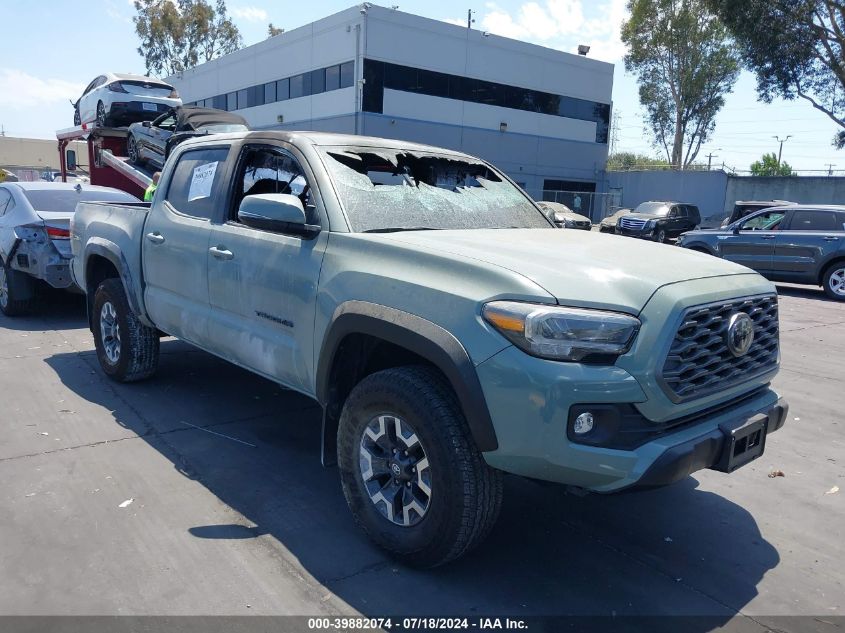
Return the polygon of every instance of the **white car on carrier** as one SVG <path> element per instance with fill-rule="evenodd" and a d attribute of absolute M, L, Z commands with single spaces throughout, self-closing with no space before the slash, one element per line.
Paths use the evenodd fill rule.
<path fill-rule="evenodd" d="M 74 125 L 91 124 L 101 127 L 124 125 L 139 121 L 152 120 L 171 109 L 183 105 L 178 93 L 171 85 L 160 80 L 138 75 L 107 73 L 97 77 L 88 85 L 79 99 L 74 104 Z"/>

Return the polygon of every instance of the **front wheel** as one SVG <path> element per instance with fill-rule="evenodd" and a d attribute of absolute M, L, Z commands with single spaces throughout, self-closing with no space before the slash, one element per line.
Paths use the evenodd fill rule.
<path fill-rule="evenodd" d="M 836 300 L 845 301 L 845 262 L 839 262 L 832 265 L 825 273 L 823 281 L 824 290 L 828 296 Z"/>
<path fill-rule="evenodd" d="M 435 567 L 462 556 L 486 537 L 498 517 L 502 494 L 502 474 L 487 465 L 471 438 L 467 423 L 451 389 L 439 373 L 429 367 L 407 366 L 380 371 L 365 378 L 351 392 L 344 406 L 338 429 L 338 461 L 344 494 L 356 522 L 374 542 L 403 562 L 416 567 Z"/>
<path fill-rule="evenodd" d="M 666 233 L 665 229 L 658 229 L 658 230 L 655 234 L 654 238 L 656 242 L 661 243 L 665 243 L 666 241 Z"/>
<path fill-rule="evenodd" d="M 95 293 L 93 307 L 93 332 L 98 360 L 104 372 L 111 378 L 119 382 L 129 382 L 141 380 L 149 377 L 155 373 L 159 357 L 159 339 L 157 330 L 143 325 L 132 311 L 127 300 L 123 286 L 119 279 L 107 279 L 100 284 Z"/>
<path fill-rule="evenodd" d="M 130 135 L 128 140 L 127 147 L 128 158 L 130 163 L 137 165 L 141 165 L 142 162 L 140 156 L 138 149 L 137 142 L 134 136 Z"/>

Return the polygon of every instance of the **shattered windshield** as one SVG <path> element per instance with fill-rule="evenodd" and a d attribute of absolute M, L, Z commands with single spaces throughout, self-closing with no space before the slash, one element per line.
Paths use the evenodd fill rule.
<path fill-rule="evenodd" d="M 339 196 L 352 228 L 355 232 L 428 229 L 550 228 L 550 223 L 519 189 L 503 179 L 483 163 L 449 156 L 389 149 L 344 147 L 323 149 L 324 160 L 338 190 Z"/>

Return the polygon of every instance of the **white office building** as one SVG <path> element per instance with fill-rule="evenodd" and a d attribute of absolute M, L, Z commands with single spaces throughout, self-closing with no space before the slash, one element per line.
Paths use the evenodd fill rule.
<path fill-rule="evenodd" d="M 368 4 L 358 5 L 199 66 L 169 79 L 176 85 L 185 102 L 239 112 L 256 129 L 294 129 L 332 131 L 403 139 L 451 148 L 482 157 L 500 167 L 535 197 L 555 191 L 586 192 L 602 190 L 607 157 L 613 74 L 612 64 Z"/>

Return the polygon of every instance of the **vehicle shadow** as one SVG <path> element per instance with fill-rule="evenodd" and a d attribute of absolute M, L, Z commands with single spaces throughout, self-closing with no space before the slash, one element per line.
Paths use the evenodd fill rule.
<path fill-rule="evenodd" d="M 811 286 L 800 286 L 776 284 L 778 294 L 780 295 L 798 298 L 805 298 L 834 303 L 841 303 L 834 299 L 830 298 L 821 287 Z"/>
<path fill-rule="evenodd" d="M 313 577 L 356 610 L 367 616 L 408 615 L 517 615 L 522 617 L 560 615 L 705 615 L 715 619 L 685 621 L 684 630 L 710 631 L 753 600 L 762 577 L 779 563 L 779 553 L 761 535 L 754 518 L 741 507 L 716 494 L 701 490 L 693 477 L 666 489 L 612 496 L 571 494 L 559 487 L 507 476 L 501 519 L 486 542 L 468 556 L 446 567 L 425 571 L 406 568 L 389 559 L 356 528 L 347 509 L 335 470 L 321 467 L 319 457 L 320 411 L 314 402 L 202 352 L 186 353 L 190 347 L 171 339 L 163 342 L 160 370 L 150 381 L 128 385 L 116 384 L 102 377 L 92 353 L 54 355 L 46 359 L 66 387 L 94 404 L 107 402 L 114 419 L 169 459 L 180 473 L 197 481 L 244 518 L 244 524 L 194 525 L 188 531 L 198 539 L 248 539 L 270 534 Z M 70 356 L 82 357 L 97 372 L 98 380 L 71 370 Z M 189 426 L 207 427 L 222 436 L 202 432 Z"/>

